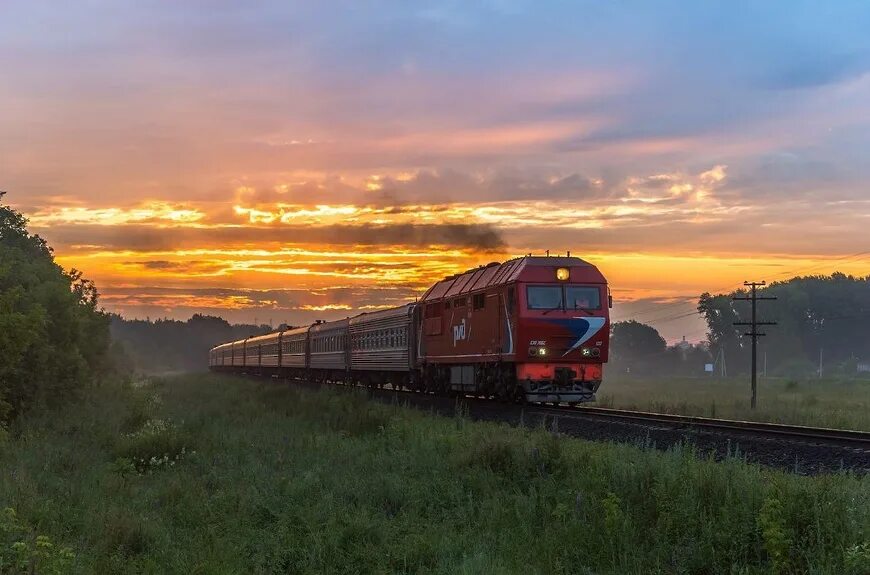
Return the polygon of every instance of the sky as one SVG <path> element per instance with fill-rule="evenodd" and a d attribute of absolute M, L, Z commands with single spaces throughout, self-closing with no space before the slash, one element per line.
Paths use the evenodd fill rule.
<path fill-rule="evenodd" d="M 614 318 L 651 322 L 669 341 L 704 339 L 704 325 L 694 312 L 699 293 L 730 291 L 746 280 L 780 281 L 800 273 L 870 273 L 870 6 L 865 2 L 557 2 L 512 0 L 419 2 L 158 1 L 84 0 L 73 3 L 7 0 L 0 4 L 0 190 L 54 248 L 58 262 L 98 282 L 104 307 L 130 317 L 185 317 L 208 312 L 235 320 L 298 324 L 404 303 L 447 274 L 520 255 L 570 252 L 599 266 L 609 280 L 615 299 Z"/>

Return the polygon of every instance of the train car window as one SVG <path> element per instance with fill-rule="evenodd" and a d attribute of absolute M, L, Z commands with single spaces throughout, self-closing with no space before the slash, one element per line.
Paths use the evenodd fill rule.
<path fill-rule="evenodd" d="M 462 298 L 458 298 L 453 301 L 453 305 L 455 308 L 458 307 L 462 307 L 466 306 L 466 299 L 467 298 L 463 297 Z"/>
<path fill-rule="evenodd" d="M 515 295 L 515 291 L 514 287 L 509 287 L 507 294 L 507 304 L 508 314 L 512 316 L 514 309 Z"/>
<path fill-rule="evenodd" d="M 472 306 L 473 310 L 477 310 L 485 308 L 485 300 L 486 296 L 484 292 L 479 294 L 474 294 L 472 298 Z"/>
<path fill-rule="evenodd" d="M 450 302 L 451 301 L 447 300 L 445 302 L 445 307 L 446 309 L 450 309 Z"/>

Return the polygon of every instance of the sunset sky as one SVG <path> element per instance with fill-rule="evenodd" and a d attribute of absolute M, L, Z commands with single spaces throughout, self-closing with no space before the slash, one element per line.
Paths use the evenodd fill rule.
<path fill-rule="evenodd" d="M 609 279 L 617 304 L 613 316 L 651 322 L 669 339 L 703 340 L 704 324 L 692 313 L 699 292 L 731 290 L 746 280 L 783 280 L 797 273 L 870 273 L 870 9 L 866 2 L 530 2 L 505 0 L 432 2 L 9 1 L 0 4 L 0 188 L 56 250 L 57 260 L 98 282 L 104 307 L 131 317 L 188 317 L 194 312 L 218 314 L 232 320 L 299 324 L 405 302 L 448 273 L 526 253 L 571 253 L 597 264 Z"/>

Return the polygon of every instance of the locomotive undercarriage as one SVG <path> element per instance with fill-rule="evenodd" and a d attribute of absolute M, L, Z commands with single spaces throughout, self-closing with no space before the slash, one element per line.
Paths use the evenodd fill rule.
<path fill-rule="evenodd" d="M 514 363 L 492 362 L 467 365 L 427 365 L 424 369 L 420 388 L 425 391 L 437 393 L 457 393 L 482 396 L 508 401 L 523 401 L 531 403 L 541 403 L 548 402 L 573 404 L 594 401 L 596 391 L 601 382 L 575 379 L 577 373 L 567 368 L 555 368 L 555 379 L 533 380 L 528 378 L 521 380 L 517 380 Z"/>
<path fill-rule="evenodd" d="M 589 381 L 575 380 L 573 370 L 557 368 L 555 380 L 517 380 L 514 363 L 491 362 L 468 365 L 427 364 L 420 372 L 348 371 L 295 368 L 225 366 L 215 368 L 217 370 L 283 379 L 307 380 L 320 383 L 339 383 L 375 388 L 391 387 L 441 395 L 455 394 L 472 395 L 502 400 L 535 403 L 567 403 L 572 404 L 593 401 L 600 381 Z"/>

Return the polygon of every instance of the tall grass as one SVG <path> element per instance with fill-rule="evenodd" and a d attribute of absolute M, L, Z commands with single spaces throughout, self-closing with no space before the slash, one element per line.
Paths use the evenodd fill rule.
<path fill-rule="evenodd" d="M 618 375 L 608 375 L 598 394 L 598 405 L 626 409 L 690 415 L 783 423 L 870 431 L 870 379 L 777 379 L 761 378 L 758 383 L 758 406 L 754 410 L 750 408 L 750 384 L 746 378 L 719 379 L 715 378 L 628 378 Z"/>
<path fill-rule="evenodd" d="M 30 533 L 43 535 L 75 552 L 72 569 L 79 572 L 498 573 L 870 573 L 870 479 L 851 475 L 797 477 L 731 460 L 722 464 L 701 460 L 688 447 L 665 452 L 562 438 L 549 432 L 441 418 L 406 409 L 366 401 L 362 395 L 344 390 L 306 391 L 290 386 L 206 375 L 171 378 L 137 389 L 105 391 L 63 412 L 22 424 L 0 450 L 0 507 L 13 507 Z M 142 470 L 123 466 L 132 436 L 157 419 L 173 430 L 162 440 L 148 439 L 148 455 L 181 445 L 187 450 L 175 465 Z"/>

